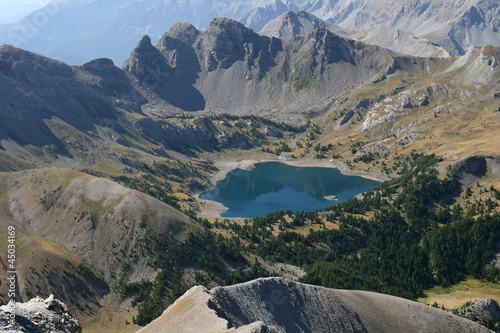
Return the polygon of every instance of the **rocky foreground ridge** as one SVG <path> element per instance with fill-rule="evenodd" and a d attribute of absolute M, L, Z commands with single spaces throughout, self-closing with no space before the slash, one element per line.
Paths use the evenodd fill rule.
<path fill-rule="evenodd" d="M 13 311 L 11 304 L 0 307 L 0 332 L 6 332 L 10 333 L 21 332 L 40 332 L 63 333 L 81 333 L 82 329 L 78 321 L 68 313 L 68 308 L 65 304 L 54 298 L 54 294 L 45 300 L 39 297 L 34 298 L 26 303 L 16 303 L 15 308 L 15 323 L 13 326 L 9 319 Z"/>
<path fill-rule="evenodd" d="M 266 278 L 227 287 L 219 287 L 209 290 L 201 286 L 193 287 L 165 311 L 163 315 L 141 330 L 142 333 L 166 332 L 164 331 L 191 333 L 220 332 L 265 332 L 269 333 L 288 332 L 462 332 L 490 332 L 487 328 L 473 322 L 429 306 L 392 296 L 363 291 L 336 290 L 304 284 L 281 278 Z"/>

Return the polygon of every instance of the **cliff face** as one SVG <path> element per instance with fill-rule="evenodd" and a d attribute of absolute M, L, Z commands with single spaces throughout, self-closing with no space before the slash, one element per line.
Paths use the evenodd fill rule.
<path fill-rule="evenodd" d="M 218 287 L 209 291 L 202 287 L 194 287 L 167 309 L 162 316 L 140 331 L 142 333 L 162 332 L 168 330 L 182 332 L 271 332 L 275 333 L 296 332 L 422 332 L 490 332 L 485 327 L 441 310 L 418 303 L 391 296 L 369 292 L 337 290 L 303 284 L 280 278 L 267 278 L 227 287 Z"/>

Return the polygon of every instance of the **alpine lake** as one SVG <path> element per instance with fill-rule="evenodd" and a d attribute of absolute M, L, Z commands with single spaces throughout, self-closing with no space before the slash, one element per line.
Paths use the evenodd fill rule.
<path fill-rule="evenodd" d="M 250 170 L 235 169 L 229 172 L 223 180 L 217 182 L 213 190 L 200 194 L 200 199 L 217 201 L 229 209 L 220 216 L 225 217 L 232 217 L 251 218 L 265 215 L 272 212 L 290 209 L 294 212 L 299 211 L 312 211 L 322 209 L 352 198 L 358 194 L 372 189 L 379 185 L 379 182 L 361 177 L 344 175 L 338 169 L 315 167 L 297 167 L 278 162 L 257 163 L 254 169 Z"/>

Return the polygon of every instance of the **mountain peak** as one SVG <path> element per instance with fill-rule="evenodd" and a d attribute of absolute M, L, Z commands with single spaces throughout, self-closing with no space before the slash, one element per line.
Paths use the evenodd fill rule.
<path fill-rule="evenodd" d="M 200 33 L 194 26 L 188 23 L 182 23 L 176 22 L 166 34 L 168 36 L 182 41 L 189 45 L 193 45 Z"/>
<path fill-rule="evenodd" d="M 310 38 L 315 40 L 318 41 L 331 36 L 339 37 L 337 36 L 324 27 L 322 26 L 311 31 L 307 36 L 307 38 Z"/>
<path fill-rule="evenodd" d="M 82 66 L 85 70 L 89 70 L 104 71 L 111 70 L 115 68 L 116 68 L 112 60 L 108 58 L 98 58 L 100 59 L 95 59 L 90 61 L 86 63 Z"/>
<path fill-rule="evenodd" d="M 284 13 L 279 17 L 284 18 L 297 18 L 298 14 L 297 16 L 298 13 L 296 13 L 293 11 L 288 11 Z"/>
<path fill-rule="evenodd" d="M 138 44 L 137 48 L 138 47 L 147 47 L 148 45 L 152 45 L 151 39 L 148 34 L 144 35 Z"/>
<path fill-rule="evenodd" d="M 296 13 L 292 11 L 288 11 L 275 19 L 268 22 L 260 32 L 260 34 L 272 37 L 276 37 L 282 39 L 290 39 L 297 36 L 305 36 L 313 30 L 321 27 L 325 27 L 335 34 L 344 37 L 348 37 L 348 32 L 330 22 L 324 21 L 314 15 L 304 11 L 299 11 Z"/>
<path fill-rule="evenodd" d="M 249 30 L 251 30 L 241 23 L 235 20 L 227 18 L 221 17 L 219 18 L 215 18 L 210 24 L 209 29 L 212 28 L 232 29 L 233 30 L 235 29 L 244 31 Z"/>
<path fill-rule="evenodd" d="M 130 72 L 139 78 L 144 79 L 147 81 L 157 82 L 163 74 L 170 72 L 171 69 L 165 61 L 160 51 L 151 44 L 151 40 L 148 35 L 144 35 L 143 37 L 131 54 L 130 58 L 125 61 L 124 64 L 123 69 Z"/>

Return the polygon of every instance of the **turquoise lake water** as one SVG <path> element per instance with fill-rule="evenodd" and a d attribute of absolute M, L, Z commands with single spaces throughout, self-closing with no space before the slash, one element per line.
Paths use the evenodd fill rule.
<path fill-rule="evenodd" d="M 225 179 L 218 182 L 213 190 L 202 194 L 200 198 L 206 200 L 212 200 L 220 203 L 230 209 L 224 213 L 220 215 L 224 217 L 240 217 L 249 218 L 266 215 L 271 212 L 290 209 L 294 212 L 299 211 L 311 211 L 321 209 L 352 198 L 358 194 L 374 188 L 381 183 L 357 176 L 351 176 L 343 175 L 338 169 L 311 167 L 296 167 L 277 162 L 258 163 L 253 170 L 245 170 L 237 169 L 228 173 Z M 335 195 L 340 200 L 334 201 L 323 199 L 329 195 Z"/>

